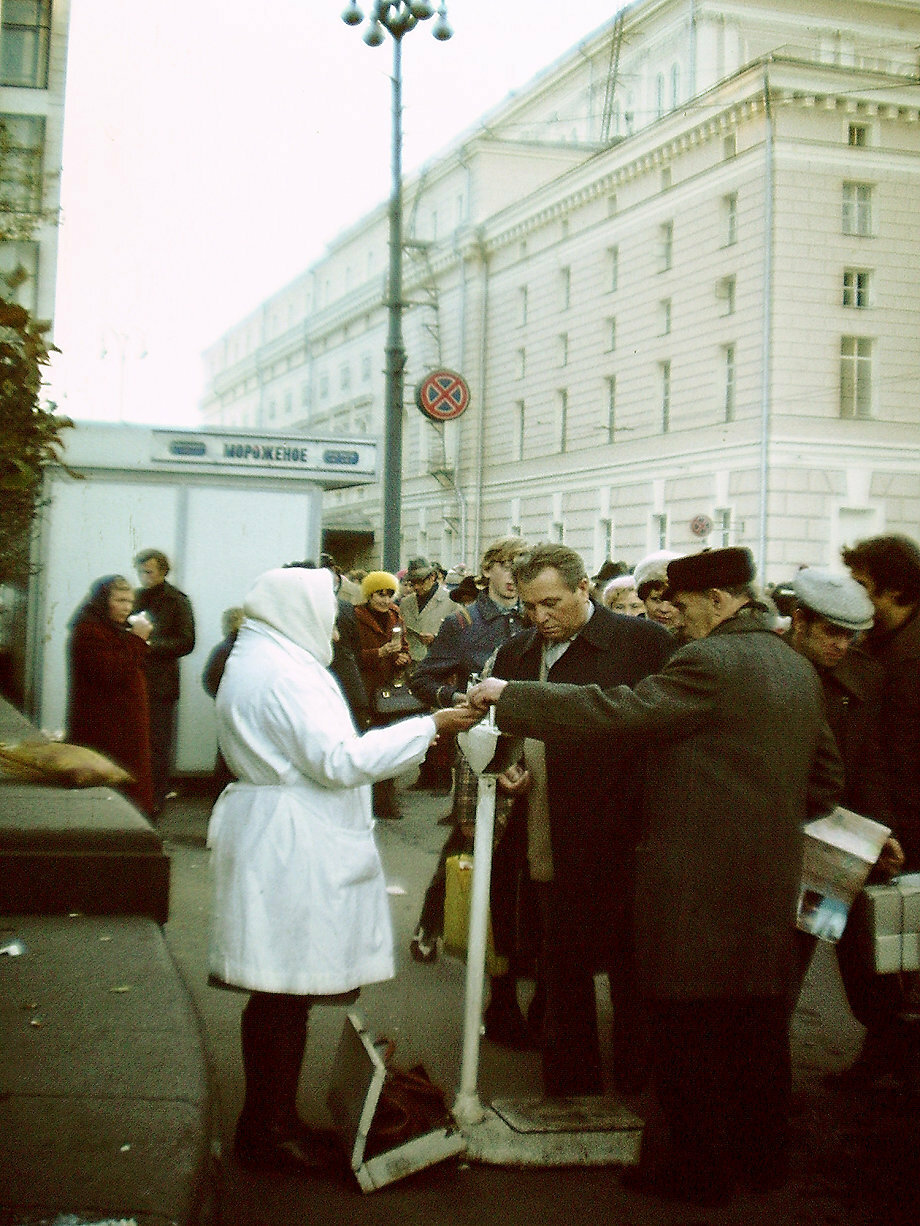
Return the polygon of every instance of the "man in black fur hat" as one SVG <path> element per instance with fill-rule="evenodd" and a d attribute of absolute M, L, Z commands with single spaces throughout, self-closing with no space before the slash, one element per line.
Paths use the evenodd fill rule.
<path fill-rule="evenodd" d="M 494 702 L 501 730 L 551 741 L 604 734 L 649 749 L 636 887 L 636 920 L 639 973 L 656 1022 L 652 1073 L 669 1140 L 648 1121 L 640 1166 L 628 1174 L 630 1186 L 669 1197 L 713 1204 L 728 1198 L 737 1180 L 759 1190 L 781 1183 L 785 1175 L 791 1074 L 786 999 L 795 969 L 795 920 L 801 874 L 802 822 L 832 809 L 843 782 L 840 762 L 825 717 L 820 683 L 811 665 L 783 642 L 753 590 L 754 564 L 749 549 L 729 548 L 674 559 L 667 567 L 667 598 L 680 611 L 686 642 L 657 674 L 641 679 L 633 689 L 486 680 L 473 690 L 469 700 L 480 707 Z"/>

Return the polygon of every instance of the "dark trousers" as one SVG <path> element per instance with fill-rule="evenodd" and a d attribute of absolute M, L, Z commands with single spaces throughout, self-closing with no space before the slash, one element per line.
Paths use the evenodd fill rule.
<path fill-rule="evenodd" d="M 284 1129 L 298 1120 L 296 1100 L 306 1043 L 308 1017 L 313 997 L 259 992 L 252 992 L 241 1016 L 241 1043 L 245 1082 L 245 1098 L 239 1124 L 242 1130 L 257 1133 L 276 1128 Z"/>
<path fill-rule="evenodd" d="M 561 898 L 552 882 L 538 886 L 542 922 L 541 981 L 545 984 L 546 1000 L 541 1047 L 544 1092 L 549 1096 L 595 1095 L 604 1093 L 599 1041 L 593 960 L 585 957 L 585 935 L 573 919 L 579 908 Z M 650 1039 L 650 1025 L 647 1008 L 638 988 L 631 908 L 624 905 L 612 919 L 604 959 L 613 1012 L 612 1058 L 614 1088 L 623 1093 L 636 1093 L 647 1080 Z"/>
<path fill-rule="evenodd" d="M 169 790 L 172 773 L 175 743 L 177 702 L 173 700 L 162 700 L 152 697 L 149 702 L 150 716 L 151 769 L 153 786 L 153 796 L 156 809 L 161 809 Z"/>
<path fill-rule="evenodd" d="M 782 1173 L 787 1159 L 791 1074 L 787 1001 L 784 996 L 653 1001 L 653 1075 L 657 1099 L 669 1136 L 645 1134 L 641 1162 L 668 1166 L 683 1178 L 730 1182 L 736 1176 L 753 1181 L 768 1180 Z"/>

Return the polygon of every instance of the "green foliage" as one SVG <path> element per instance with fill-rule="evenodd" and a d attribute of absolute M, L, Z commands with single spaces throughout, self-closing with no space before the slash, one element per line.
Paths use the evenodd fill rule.
<path fill-rule="evenodd" d="M 62 463 L 63 445 L 60 432 L 73 425 L 68 419 L 56 415 L 53 404 L 43 408 L 40 399 L 43 366 L 47 365 L 51 353 L 46 337 L 50 324 L 33 320 L 27 309 L 0 298 L 0 509 L 0 582 L 23 583 L 30 570 L 30 528 L 37 510 L 43 467 L 48 463 Z"/>

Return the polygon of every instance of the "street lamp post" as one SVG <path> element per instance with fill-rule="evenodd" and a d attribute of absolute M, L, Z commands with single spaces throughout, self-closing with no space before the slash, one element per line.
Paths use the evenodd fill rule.
<path fill-rule="evenodd" d="M 383 567 L 395 573 L 399 567 L 400 544 L 402 457 L 402 415 L 406 358 L 402 330 L 402 107 L 401 39 L 419 23 L 435 15 L 430 0 L 373 0 L 364 41 L 370 46 L 380 46 L 385 40 L 384 30 L 393 38 L 392 113 L 392 182 L 389 206 L 389 263 L 387 296 L 388 326 L 386 350 L 384 464 Z M 453 36 L 446 14 L 446 4 L 441 2 L 432 30 L 433 36 L 441 42 Z M 365 19 L 355 0 L 351 0 L 341 17 L 346 25 L 357 26 Z"/>

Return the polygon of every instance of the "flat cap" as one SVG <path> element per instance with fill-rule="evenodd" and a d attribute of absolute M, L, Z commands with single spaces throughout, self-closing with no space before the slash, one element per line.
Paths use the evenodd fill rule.
<path fill-rule="evenodd" d="M 874 607 L 864 588 L 848 574 L 833 572 L 827 568 L 807 567 L 798 572 L 792 584 L 796 602 L 816 613 L 832 624 L 854 632 L 871 628 L 874 618 Z"/>
<path fill-rule="evenodd" d="M 754 579 L 756 572 L 753 556 L 749 549 L 740 547 L 729 547 L 717 550 L 705 550 L 699 553 L 680 557 L 669 563 L 667 567 L 668 588 L 665 594 L 668 599 L 678 592 L 705 591 L 712 588 L 724 589 L 747 584 Z"/>

